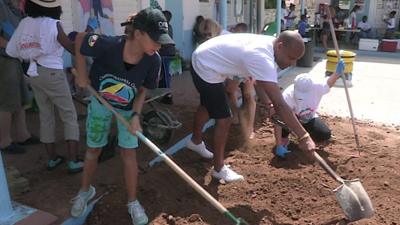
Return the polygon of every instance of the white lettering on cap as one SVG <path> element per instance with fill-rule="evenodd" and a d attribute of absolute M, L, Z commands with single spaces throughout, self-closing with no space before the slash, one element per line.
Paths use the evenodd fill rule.
<path fill-rule="evenodd" d="M 160 30 L 166 30 L 167 32 L 168 28 L 168 23 L 164 21 L 160 21 L 159 23 L 158 21 L 158 26 Z"/>

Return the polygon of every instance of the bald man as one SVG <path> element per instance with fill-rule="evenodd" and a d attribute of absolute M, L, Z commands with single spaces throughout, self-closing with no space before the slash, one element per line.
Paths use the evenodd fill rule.
<path fill-rule="evenodd" d="M 224 85 L 225 79 L 232 79 L 251 78 L 256 81 L 257 88 L 262 94 L 261 99 L 265 105 L 271 106 L 271 102 L 276 112 L 287 125 L 299 138 L 299 148 L 310 151 L 315 148 L 315 144 L 283 99 L 280 89 L 277 83 L 277 68 L 284 69 L 292 65 L 304 54 L 304 43 L 298 32 L 290 31 L 285 31 L 276 38 L 264 35 L 250 34 L 230 34 L 218 36 L 203 43 L 196 49 L 192 56 L 192 76 L 194 84 L 200 95 L 200 103 L 195 116 L 192 139 L 188 141 L 187 147 L 205 158 L 214 158 L 214 169 L 212 173 L 212 177 L 229 182 L 244 180 L 242 176 L 232 170 L 229 166 L 224 164 L 224 151 L 231 122 L 231 113 Z M 207 149 L 202 139 L 202 128 L 209 118 L 216 119 L 216 124 L 214 134 L 214 140 L 213 153 Z"/>

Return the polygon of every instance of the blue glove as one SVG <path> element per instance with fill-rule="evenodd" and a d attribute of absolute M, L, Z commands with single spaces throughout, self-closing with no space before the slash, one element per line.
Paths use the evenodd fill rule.
<path fill-rule="evenodd" d="M 345 64 L 342 58 L 337 64 L 336 69 L 336 74 L 339 75 L 340 75 L 344 72 L 345 68 Z"/>
<path fill-rule="evenodd" d="M 289 153 L 292 151 L 288 151 L 287 147 L 280 145 L 276 147 L 275 151 L 276 155 L 280 157 L 280 158 L 284 158 L 287 156 L 285 155 Z"/>
<path fill-rule="evenodd" d="M 8 21 L 2 21 L 0 24 L 0 26 L 5 33 L 9 36 L 11 37 L 15 30 L 15 27 Z"/>
<path fill-rule="evenodd" d="M 91 17 L 88 19 L 87 26 L 89 26 L 92 30 L 96 30 L 99 26 L 99 24 L 96 18 L 97 17 Z"/>

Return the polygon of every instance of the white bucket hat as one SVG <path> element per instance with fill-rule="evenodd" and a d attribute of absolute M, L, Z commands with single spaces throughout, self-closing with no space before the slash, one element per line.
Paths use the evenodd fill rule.
<path fill-rule="evenodd" d="M 310 95 L 312 95 L 313 85 L 314 87 L 314 82 L 309 73 L 304 73 L 302 74 L 297 75 L 294 81 L 294 96 L 296 99 L 297 100 L 304 100 L 310 98 Z"/>
<path fill-rule="evenodd" d="M 53 8 L 61 6 L 61 1 L 59 0 L 29 0 L 32 2 L 40 6 L 47 8 Z"/>

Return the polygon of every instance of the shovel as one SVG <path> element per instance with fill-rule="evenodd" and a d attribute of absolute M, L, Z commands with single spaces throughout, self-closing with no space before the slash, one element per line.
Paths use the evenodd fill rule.
<path fill-rule="evenodd" d="M 347 85 L 344 75 L 341 75 L 345 90 L 346 97 L 350 114 L 351 118 L 352 125 L 356 143 L 356 145 L 359 154 L 358 156 L 359 158 L 361 154 L 360 147 L 359 137 L 355 123 L 355 120 L 353 110 Z M 338 60 L 339 62 L 341 59 L 341 57 L 337 40 L 332 19 L 331 13 L 328 5 L 325 5 L 327 14 L 328 16 L 330 26 L 330 30 L 332 37 Z"/>
<path fill-rule="evenodd" d="M 327 163 L 316 151 L 313 151 L 313 154 L 320 164 L 337 182 L 341 184 L 341 185 L 332 191 L 335 193 L 336 198 L 340 205 L 346 217 L 351 221 L 356 221 L 365 218 L 371 218 L 374 214 L 374 210 L 370 199 L 367 193 L 361 183 L 359 179 L 349 180 L 345 180 L 338 175 Z M 286 125 L 275 116 L 271 116 L 271 121 L 277 125 L 283 128 L 290 130 Z"/>
<path fill-rule="evenodd" d="M 374 214 L 374 210 L 370 199 L 367 193 L 358 178 L 353 180 L 345 180 L 336 174 L 333 170 L 319 154 L 314 150 L 314 156 L 325 170 L 341 185 L 333 190 L 335 194 L 336 198 L 340 205 L 343 211 L 347 218 L 351 221 L 356 221 L 365 218 L 371 218 Z"/>
<path fill-rule="evenodd" d="M 165 161 L 167 165 L 192 187 L 195 190 L 210 203 L 221 213 L 231 220 L 235 225 L 249 225 L 244 219 L 237 217 L 229 211 L 219 202 L 211 195 L 198 184 L 185 172 L 174 162 L 163 152 L 153 143 L 140 132 L 136 130 L 136 136 L 143 142 L 155 153 Z M 119 121 L 123 123 L 124 126 L 129 127 L 130 125 L 128 121 L 123 117 L 102 97 L 101 97 L 93 87 L 89 86 L 87 88 L 90 92 L 93 95 L 108 109 L 112 112 Z M 76 70 L 74 70 L 74 73 L 77 74 Z"/>

